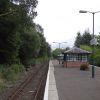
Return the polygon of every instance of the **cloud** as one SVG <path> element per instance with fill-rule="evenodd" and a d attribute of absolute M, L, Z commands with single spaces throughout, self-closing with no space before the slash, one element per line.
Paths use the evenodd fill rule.
<path fill-rule="evenodd" d="M 78 31 L 81 31 L 83 33 L 85 29 L 89 28 L 91 33 L 92 33 L 92 14 L 86 13 L 88 14 L 81 14 L 80 15 L 79 10 L 81 10 L 98 11 L 100 9 L 99 0 L 38 0 L 39 2 L 38 6 L 37 7 L 38 16 L 36 17 L 35 22 L 41 24 L 44 29 L 44 34 L 46 38 L 46 40 L 50 43 L 52 43 L 54 41 L 61 42 L 66 41 L 68 46 L 72 46 L 74 43 L 75 38 Z M 97 33 L 100 32 L 100 25 L 99 21 L 100 13 L 99 13 L 95 15 L 95 34 L 99 34 Z"/>

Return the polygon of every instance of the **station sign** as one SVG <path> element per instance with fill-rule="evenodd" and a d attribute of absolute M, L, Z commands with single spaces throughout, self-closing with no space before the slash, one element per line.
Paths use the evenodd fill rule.
<path fill-rule="evenodd" d="M 98 43 L 96 38 L 92 38 L 94 39 L 91 39 L 90 44 L 93 45 L 97 45 Z"/>

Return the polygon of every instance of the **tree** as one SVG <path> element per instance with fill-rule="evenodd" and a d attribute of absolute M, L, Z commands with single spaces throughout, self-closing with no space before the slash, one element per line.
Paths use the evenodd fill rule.
<path fill-rule="evenodd" d="M 91 42 L 92 37 L 89 31 L 90 30 L 85 30 L 82 36 L 80 32 L 77 33 L 77 34 L 74 45 L 78 47 L 80 47 L 80 45 L 90 45 L 90 40 Z"/>
<path fill-rule="evenodd" d="M 66 47 L 66 50 L 69 50 L 70 48 L 71 47 Z"/>
<path fill-rule="evenodd" d="M 92 47 L 87 45 L 80 45 L 80 48 L 88 51 L 92 53 Z"/>
<path fill-rule="evenodd" d="M 85 30 L 82 36 L 80 36 L 80 34 L 77 35 L 74 45 L 75 43 L 75 46 L 78 46 L 83 49 L 91 52 L 92 53 L 92 49 L 93 49 L 91 45 L 90 44 L 90 40 L 92 39 L 92 35 L 90 34 L 89 30 Z M 93 58 L 95 62 L 96 67 L 97 66 L 100 66 L 100 44 L 99 46 L 100 42 L 100 35 L 95 35 L 96 39 L 97 37 L 97 42 L 99 43 L 96 47 L 95 45 L 94 52 L 94 59 L 92 54 L 91 54 L 89 58 L 90 64 L 93 64 Z M 81 39 L 79 38 L 81 37 Z"/>
<path fill-rule="evenodd" d="M 34 9 L 36 8 L 38 2 L 36 1 L 38 0 L 1 0 L 0 3 L 0 63 L 4 64 L 6 63 L 8 64 L 19 63 L 19 62 L 24 64 L 24 65 L 29 63 L 29 62 L 32 58 L 36 58 L 37 56 L 41 57 L 49 55 L 50 51 L 50 47 L 48 43 L 47 43 L 45 38 L 43 34 L 43 28 L 39 25 L 37 25 L 33 22 L 33 19 L 36 17 L 37 13 Z M 37 29 L 39 30 L 36 30 L 36 26 L 37 26 Z"/>
<path fill-rule="evenodd" d="M 90 45 L 90 40 L 91 42 L 92 37 L 89 31 L 90 30 L 85 30 L 85 32 L 83 34 L 81 42 L 83 42 L 80 44 L 86 45 Z"/>
<path fill-rule="evenodd" d="M 18 54 L 18 50 L 20 46 L 20 36 L 18 32 L 16 30 L 18 24 L 16 23 L 15 19 L 15 15 L 11 14 L 7 14 L 9 15 L 1 16 L 0 17 L 0 29 L 1 27 L 0 32 L 0 63 L 10 63 L 8 64 L 15 63 L 17 60 Z M 9 12 L 13 9 L 12 8 L 16 9 L 16 6 L 12 3 L 8 1 L 10 0 L 2 0 L 0 3 L 1 7 L 0 5 L 0 14 L 5 14 L 3 13 Z"/>
<path fill-rule="evenodd" d="M 18 62 L 19 60 L 19 49 L 21 45 L 22 38 L 21 37 L 22 35 L 20 34 L 24 34 L 24 30 L 28 25 L 28 28 L 32 26 L 33 26 L 33 22 L 32 19 L 36 16 L 36 12 L 32 9 L 36 9 L 35 8 L 37 4 L 37 1 L 35 0 L 27 0 L 25 1 L 27 2 L 23 2 L 26 0 L 2 0 L 0 2 L 0 15 L 3 15 L 1 16 L 0 17 L 0 63 L 9 63 L 9 64 Z"/>
<path fill-rule="evenodd" d="M 36 27 L 37 32 L 42 33 L 43 33 L 43 28 L 38 24 L 34 27 Z"/>
<path fill-rule="evenodd" d="M 100 32 L 99 35 L 96 36 L 97 40 L 97 41 L 100 47 Z"/>
<path fill-rule="evenodd" d="M 52 56 L 53 54 L 53 58 L 57 58 L 59 54 L 60 54 L 64 51 L 63 50 L 58 48 L 54 50 L 53 49 Z"/>
<path fill-rule="evenodd" d="M 48 42 L 47 45 L 47 56 L 50 57 L 51 57 L 51 44 L 50 46 Z"/>
<path fill-rule="evenodd" d="M 36 58 L 40 50 L 40 38 L 36 31 L 35 32 L 35 28 L 30 28 L 29 30 L 25 29 L 24 32 L 21 37 L 22 39 L 22 44 L 20 48 L 19 54 L 21 62 L 25 65 L 28 65 L 31 59 L 35 58 L 35 56 Z"/>
<path fill-rule="evenodd" d="M 38 1 L 36 0 L 9 0 L 16 4 L 22 7 L 26 10 L 26 14 L 28 14 L 28 17 L 29 15 L 32 19 L 37 15 L 37 11 L 36 13 L 34 9 L 36 8 L 36 7 L 38 3 Z"/>
<path fill-rule="evenodd" d="M 40 46 L 39 57 L 47 56 L 47 43 L 45 39 L 43 34 L 42 33 L 38 33 L 40 38 L 40 44 L 41 42 Z"/>
<path fill-rule="evenodd" d="M 47 43 L 43 33 L 43 30 L 42 25 L 41 27 L 38 23 L 36 26 L 36 29 L 40 38 L 40 41 L 41 45 L 40 46 L 39 57 L 42 57 L 49 56 L 51 51 L 51 48 L 48 43 Z"/>
<path fill-rule="evenodd" d="M 74 45 L 77 47 L 80 47 L 80 45 L 82 41 L 82 37 L 80 32 L 78 32 L 76 38 Z"/>

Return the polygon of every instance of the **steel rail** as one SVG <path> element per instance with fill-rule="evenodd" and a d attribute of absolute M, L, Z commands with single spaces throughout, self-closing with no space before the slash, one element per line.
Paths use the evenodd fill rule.
<path fill-rule="evenodd" d="M 15 91 L 16 92 L 12 92 L 14 93 L 10 95 L 7 100 L 16 100 L 13 98 L 15 98 L 20 95 L 22 91 L 28 84 L 31 80 L 31 79 L 35 77 L 39 71 L 39 69 L 40 71 L 43 65 L 40 65 L 42 66 L 38 69 L 36 71 L 34 74 L 28 75 L 30 76 L 26 78 L 19 86 Z"/>
<path fill-rule="evenodd" d="M 34 99 L 32 97 L 32 100 L 37 100 L 37 99 L 39 96 L 38 95 L 42 84 L 45 77 L 46 76 L 47 78 L 47 72 L 48 68 L 46 69 L 45 70 L 45 71 L 43 75 L 41 76 L 39 84 L 38 84 L 36 93 Z M 47 66 L 47 65 L 46 64 L 46 66 Z"/>

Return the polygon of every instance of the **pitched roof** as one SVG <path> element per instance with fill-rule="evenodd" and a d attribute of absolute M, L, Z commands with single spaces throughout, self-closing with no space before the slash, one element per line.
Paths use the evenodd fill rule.
<path fill-rule="evenodd" d="M 74 53 L 79 54 L 90 54 L 91 52 L 85 50 L 75 47 L 73 47 L 73 48 L 64 52 L 64 55 L 66 53 L 70 54 L 68 53 L 73 53 L 76 54 Z"/>

